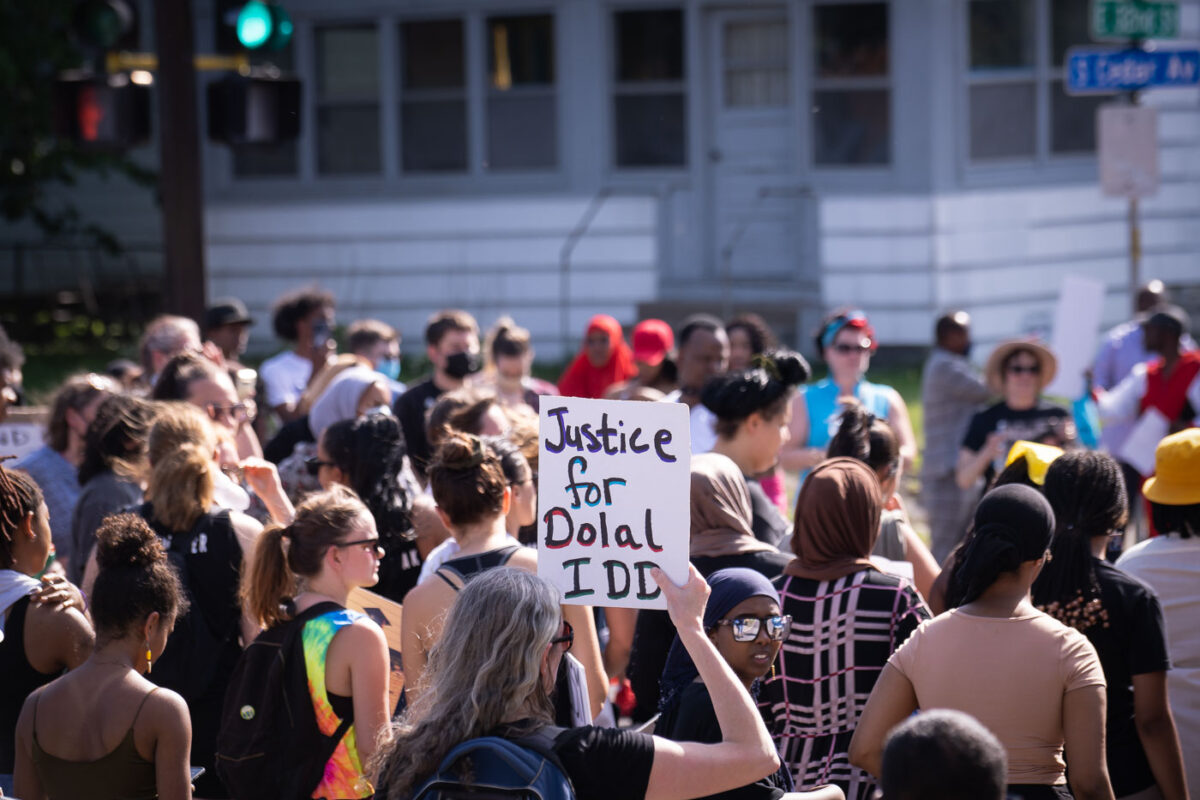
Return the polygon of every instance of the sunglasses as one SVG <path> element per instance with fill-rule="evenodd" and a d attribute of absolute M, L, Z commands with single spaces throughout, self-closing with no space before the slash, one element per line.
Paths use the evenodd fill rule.
<path fill-rule="evenodd" d="M 315 477 L 318 475 L 320 468 L 324 466 L 330 467 L 337 466 L 334 462 L 322 460 L 317 457 L 310 457 L 304 461 L 308 475 Z"/>
<path fill-rule="evenodd" d="M 853 345 L 841 343 L 832 345 L 832 349 L 837 353 L 845 355 L 865 353 L 871 349 L 870 343 L 865 341 L 857 345 Z"/>
<path fill-rule="evenodd" d="M 574 640 L 574 631 L 569 622 L 564 620 L 562 622 L 564 633 L 550 640 L 550 645 L 561 644 L 565 644 L 564 653 L 570 651 Z"/>
<path fill-rule="evenodd" d="M 734 641 L 741 642 L 748 642 L 756 640 L 765 624 L 768 638 L 772 641 L 782 641 L 789 635 L 792 624 L 792 619 L 790 615 L 777 615 L 769 617 L 760 618 L 754 617 L 741 617 L 733 619 L 722 619 L 717 622 L 716 626 L 731 626 Z"/>
<path fill-rule="evenodd" d="M 1025 374 L 1032 375 L 1038 375 L 1042 371 L 1039 364 L 1025 366 L 1019 365 L 1011 365 L 1007 367 L 1007 373 L 1015 375 Z"/>
<path fill-rule="evenodd" d="M 205 410 L 212 421 L 219 421 L 223 418 L 227 418 L 238 424 L 251 420 L 256 416 L 256 405 L 252 400 L 229 405 L 209 404 L 205 406 Z"/>
<path fill-rule="evenodd" d="M 378 553 L 382 551 L 379 537 L 373 537 L 348 542 L 336 543 L 333 546 L 340 549 L 357 546 L 362 546 L 366 552 L 374 553 Z"/>

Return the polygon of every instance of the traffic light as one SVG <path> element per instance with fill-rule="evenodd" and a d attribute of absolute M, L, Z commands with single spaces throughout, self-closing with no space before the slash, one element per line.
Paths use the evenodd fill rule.
<path fill-rule="evenodd" d="M 145 143 L 150 139 L 150 87 L 131 82 L 128 75 L 119 73 L 111 76 L 80 76 L 60 78 L 56 83 L 54 92 L 55 128 L 56 134 L 88 148 L 106 150 L 131 148 Z"/>
<path fill-rule="evenodd" d="M 127 0 L 83 0 L 75 6 L 72 19 L 72 28 L 82 45 L 100 50 L 119 49 L 137 49 L 137 16 L 134 9 Z"/>
<path fill-rule="evenodd" d="M 207 91 L 208 137 L 212 140 L 232 145 L 277 143 L 296 139 L 299 135 L 300 121 L 301 82 L 291 77 L 229 76 L 209 84 Z"/>
<path fill-rule="evenodd" d="M 261 0 L 250 0 L 241 8 L 236 21 L 236 34 L 239 43 L 248 50 L 259 50 L 278 51 L 284 48 L 290 40 L 293 32 L 293 24 L 287 12 L 279 5 Z"/>

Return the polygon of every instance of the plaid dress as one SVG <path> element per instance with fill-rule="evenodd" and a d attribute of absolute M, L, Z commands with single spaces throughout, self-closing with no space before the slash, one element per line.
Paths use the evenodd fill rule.
<path fill-rule="evenodd" d="M 758 701 L 783 761 L 790 769 L 798 791 L 829 782 L 841 787 L 848 800 L 869 800 L 876 784 L 870 775 L 850 765 L 847 753 L 856 724 L 879 675 L 891 655 L 930 613 L 912 584 L 905 579 L 866 569 L 833 581 L 820 581 L 783 574 L 774 581 L 780 592 L 783 613 L 793 616 L 792 632 L 783 645 L 776 675 L 765 683 Z"/>

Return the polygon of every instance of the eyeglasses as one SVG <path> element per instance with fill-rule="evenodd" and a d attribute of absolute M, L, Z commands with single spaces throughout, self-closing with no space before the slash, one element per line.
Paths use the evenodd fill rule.
<path fill-rule="evenodd" d="M 730 626 L 735 642 L 749 642 L 758 638 L 764 624 L 768 638 L 773 641 L 782 641 L 789 635 L 792 624 L 792 619 L 790 615 L 776 615 L 769 617 L 760 618 L 754 617 L 740 617 L 733 619 L 722 619 L 717 622 L 716 626 Z"/>
<path fill-rule="evenodd" d="M 574 640 L 574 631 L 569 622 L 563 620 L 562 624 L 564 633 L 550 640 L 550 645 L 561 644 L 565 644 L 564 653 L 570 651 Z"/>
<path fill-rule="evenodd" d="M 375 554 L 382 554 L 383 550 L 378 537 L 372 537 L 370 538 L 356 540 L 348 542 L 336 543 L 332 545 L 340 549 L 357 546 L 363 546 L 364 551 Z"/>
<path fill-rule="evenodd" d="M 841 343 L 832 345 L 832 349 L 836 352 L 843 355 L 860 354 L 870 350 L 871 346 L 869 341 L 864 341 L 857 345 L 853 345 Z"/>
<path fill-rule="evenodd" d="M 318 475 L 320 468 L 324 466 L 330 467 L 337 466 L 334 462 L 322 460 L 317 457 L 310 457 L 304 462 L 309 475 L 314 477 Z"/>
<path fill-rule="evenodd" d="M 1025 374 L 1032 375 L 1036 375 L 1040 374 L 1041 370 L 1040 364 L 1035 364 L 1033 365 L 1009 365 L 1007 368 L 1007 373 L 1015 375 Z"/>
<path fill-rule="evenodd" d="M 205 410 L 212 421 L 219 421 L 224 418 L 230 419 L 235 423 L 240 424 L 253 419 L 256 414 L 256 404 L 250 400 L 230 405 L 207 404 Z"/>

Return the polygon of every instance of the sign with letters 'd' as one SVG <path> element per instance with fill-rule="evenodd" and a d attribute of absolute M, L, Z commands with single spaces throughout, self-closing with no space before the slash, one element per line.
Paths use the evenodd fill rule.
<path fill-rule="evenodd" d="M 688 576 L 690 525 L 690 419 L 687 405 L 675 403 L 599 400 L 543 396 L 540 407 L 538 574 L 559 588 L 566 604 L 665 609 L 665 600 L 649 572 L 657 565 L 679 586 Z"/>

